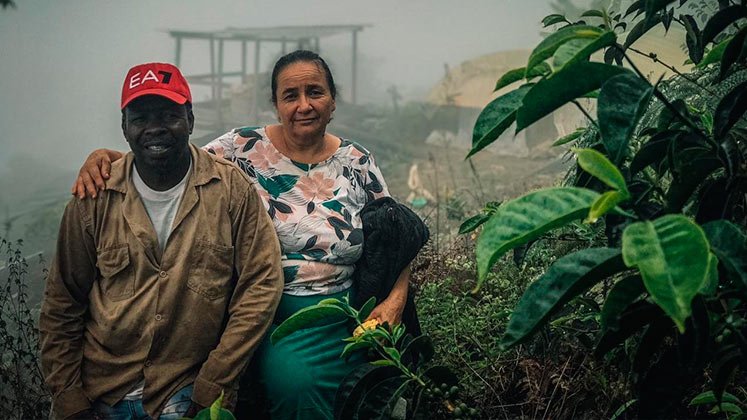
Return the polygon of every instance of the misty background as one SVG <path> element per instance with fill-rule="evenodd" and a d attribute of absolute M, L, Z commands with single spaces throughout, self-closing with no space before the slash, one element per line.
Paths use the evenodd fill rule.
<path fill-rule="evenodd" d="M 215 31 L 228 28 L 306 25 L 368 25 L 358 35 L 358 110 L 376 110 L 381 116 L 393 108 L 391 89 L 395 88 L 402 104 L 423 102 L 432 88 L 445 78 L 446 72 L 471 59 L 502 51 L 533 48 L 542 38 L 541 18 L 554 11 L 549 2 L 537 0 L 471 0 L 463 3 L 451 0 L 382 0 L 371 2 L 344 0 L 286 1 L 252 0 L 181 0 L 120 2 L 95 0 L 15 0 L 16 7 L 0 10 L 0 237 L 26 240 L 25 253 L 43 252 L 50 259 L 61 211 L 69 197 L 69 188 L 85 156 L 94 148 L 128 149 L 120 128 L 119 96 L 124 75 L 131 65 L 151 61 L 175 61 L 175 42 L 167 30 Z M 460 174 L 469 172 L 464 161 L 465 151 L 429 150 L 416 158 L 430 165 L 431 173 L 421 178 L 436 178 L 435 196 L 451 177 L 450 198 L 457 197 Z M 321 38 L 320 53 L 328 61 L 340 89 L 341 100 L 350 101 L 351 34 Z M 394 195 L 407 192 L 405 179 L 415 160 L 400 152 L 402 163 L 388 155 L 379 159 Z M 205 73 L 210 71 L 207 42 L 184 42 L 181 67 L 185 74 Z M 267 43 L 261 48 L 261 71 L 268 71 L 280 53 L 280 45 Z M 226 70 L 240 69 L 240 43 L 226 44 L 225 56 Z M 458 202 L 451 227 L 467 214 L 462 203 Z M 194 87 L 195 102 L 208 98 L 210 90 Z M 467 190 L 477 204 L 492 199 L 491 194 L 476 196 Z M 412 150 L 421 150 L 425 135 L 413 139 Z M 484 172 L 504 170 L 509 163 L 498 165 L 491 163 Z M 249 73 L 253 68 L 253 46 L 249 45 Z M 438 187 L 438 172 L 448 173 Z M 371 148 L 375 153 L 388 147 L 380 145 Z M 502 73 L 498 71 L 489 77 L 495 81 Z M 259 99 L 269 105 L 269 96 Z M 255 124 L 246 117 L 245 125 Z"/>

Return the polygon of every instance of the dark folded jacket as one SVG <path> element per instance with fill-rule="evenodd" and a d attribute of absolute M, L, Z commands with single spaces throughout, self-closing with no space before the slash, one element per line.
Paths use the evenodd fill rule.
<path fill-rule="evenodd" d="M 354 306 L 359 307 L 371 297 L 376 297 L 377 303 L 382 301 L 388 296 L 401 272 L 414 258 L 429 238 L 429 230 L 417 214 L 408 208 L 389 197 L 383 197 L 370 202 L 363 207 L 361 214 L 364 236 L 363 254 L 356 265 L 355 276 L 357 290 L 354 301 Z M 408 333 L 416 337 L 422 334 L 416 312 L 412 293 L 408 293 L 407 299 L 403 314 L 403 322 Z"/>

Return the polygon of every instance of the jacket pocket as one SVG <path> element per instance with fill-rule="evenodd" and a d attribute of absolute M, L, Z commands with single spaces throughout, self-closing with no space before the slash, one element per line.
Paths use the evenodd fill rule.
<path fill-rule="evenodd" d="M 195 267 L 190 273 L 187 283 L 188 288 L 194 292 L 201 295 L 209 300 L 214 300 L 228 296 L 231 291 L 234 267 L 233 260 L 234 248 L 231 246 L 227 246 L 216 244 L 203 240 L 198 240 L 195 244 L 195 248 L 196 254 L 194 260 L 196 262 Z"/>
<path fill-rule="evenodd" d="M 122 300 L 131 297 L 134 293 L 134 277 L 130 263 L 130 259 L 128 245 L 124 244 L 97 251 L 97 266 L 101 275 L 100 280 L 100 284 L 103 292 L 110 300 L 115 301 Z"/>

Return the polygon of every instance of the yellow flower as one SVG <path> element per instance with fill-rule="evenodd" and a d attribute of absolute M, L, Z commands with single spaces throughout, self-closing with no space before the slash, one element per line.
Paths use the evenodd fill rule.
<path fill-rule="evenodd" d="M 369 330 L 375 329 L 377 326 L 381 324 L 379 320 L 377 319 L 371 319 L 367 321 L 366 321 L 361 325 L 356 328 L 353 332 L 353 337 L 357 338 L 361 336 L 364 332 L 364 331 Z"/>

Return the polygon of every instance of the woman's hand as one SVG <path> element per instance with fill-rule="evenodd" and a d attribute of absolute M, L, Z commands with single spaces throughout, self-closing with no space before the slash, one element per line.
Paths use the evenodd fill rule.
<path fill-rule="evenodd" d="M 378 319 L 381 323 L 386 322 L 391 326 L 400 324 L 402 320 L 402 316 L 406 302 L 410 277 L 410 268 L 408 266 L 401 272 L 388 297 L 376 306 L 374 308 L 367 319 Z"/>
<path fill-rule="evenodd" d="M 89 155 L 80 170 L 78 176 L 71 189 L 72 194 L 81 199 L 87 196 L 95 198 L 98 191 L 102 191 L 105 187 L 105 181 L 110 175 L 111 163 L 121 158 L 124 154 L 116 150 L 103 149 L 97 149 Z"/>

